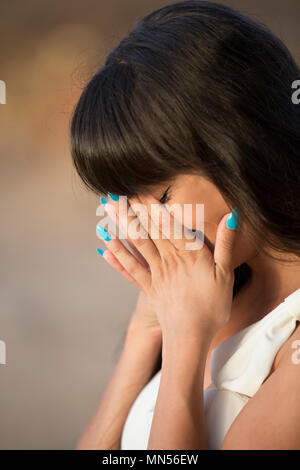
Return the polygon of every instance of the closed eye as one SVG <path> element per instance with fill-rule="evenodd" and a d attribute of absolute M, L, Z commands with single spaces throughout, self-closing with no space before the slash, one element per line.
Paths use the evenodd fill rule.
<path fill-rule="evenodd" d="M 169 190 L 171 186 L 169 186 L 166 190 L 163 195 L 159 200 L 162 204 L 166 203 L 170 198 Z"/>

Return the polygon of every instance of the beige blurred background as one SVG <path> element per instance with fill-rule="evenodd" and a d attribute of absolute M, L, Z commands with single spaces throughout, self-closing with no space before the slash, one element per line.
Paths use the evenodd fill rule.
<path fill-rule="evenodd" d="M 1 219 L 0 244 L 0 339 L 6 342 L 6 365 L 0 365 L 0 449 L 72 449 L 95 409 L 111 375 L 122 346 L 127 325 L 139 292 L 110 267 L 96 252 L 96 247 L 105 247 L 96 235 L 98 198 L 85 189 L 73 169 L 69 152 L 68 128 L 71 111 L 87 79 L 102 63 L 109 50 L 114 47 L 146 13 L 173 2 L 154 0 L 84 0 L 34 0 L 0 2 L 0 79 L 7 83 L 6 104 L 0 105 Z M 299 63 L 300 55 L 300 0 L 242 0 L 222 2 L 262 20 L 285 42 Z"/>

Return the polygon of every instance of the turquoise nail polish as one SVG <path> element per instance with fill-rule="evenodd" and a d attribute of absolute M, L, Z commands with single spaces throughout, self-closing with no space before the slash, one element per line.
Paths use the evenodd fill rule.
<path fill-rule="evenodd" d="M 105 205 L 109 200 L 108 199 L 104 197 L 100 197 L 100 201 L 103 206 L 105 206 Z"/>
<path fill-rule="evenodd" d="M 100 236 L 106 241 L 110 241 L 111 238 L 108 232 L 105 228 L 100 225 L 97 225 L 97 230 Z"/>
<path fill-rule="evenodd" d="M 226 225 L 228 229 L 229 228 L 233 230 L 236 230 L 238 226 L 239 215 L 235 209 L 233 209 L 227 219 Z"/>
<path fill-rule="evenodd" d="M 111 193 L 108 193 L 112 200 L 114 201 L 118 201 L 119 200 L 119 196 Z"/>
<path fill-rule="evenodd" d="M 103 249 L 97 248 L 97 251 L 102 257 L 105 250 Z"/>

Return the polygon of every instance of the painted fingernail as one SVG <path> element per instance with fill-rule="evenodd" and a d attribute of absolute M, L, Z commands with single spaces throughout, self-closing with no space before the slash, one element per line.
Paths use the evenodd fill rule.
<path fill-rule="evenodd" d="M 108 232 L 105 228 L 100 225 L 97 225 L 97 230 L 100 236 L 106 241 L 110 241 L 111 238 Z"/>
<path fill-rule="evenodd" d="M 118 201 L 119 200 L 119 196 L 111 193 L 108 193 L 112 200 L 114 201 Z"/>
<path fill-rule="evenodd" d="M 109 200 L 108 199 L 104 197 L 100 197 L 100 201 L 103 206 L 105 206 L 105 205 Z"/>
<path fill-rule="evenodd" d="M 233 230 L 236 230 L 238 226 L 238 224 L 239 216 L 236 210 L 237 209 L 232 209 L 232 210 L 229 216 L 228 216 L 226 224 L 227 228 L 229 228 Z"/>
<path fill-rule="evenodd" d="M 102 257 L 104 252 L 105 250 L 106 252 L 106 250 L 98 248 L 97 247 L 97 251 Z"/>

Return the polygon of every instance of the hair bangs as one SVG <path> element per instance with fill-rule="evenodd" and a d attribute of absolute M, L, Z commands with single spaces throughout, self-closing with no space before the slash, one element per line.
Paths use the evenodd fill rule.
<path fill-rule="evenodd" d="M 71 133 L 71 153 L 77 172 L 87 187 L 98 194 L 112 193 L 126 195 L 130 197 L 135 194 L 137 189 L 169 181 L 178 174 L 178 170 L 187 173 L 192 166 L 187 157 L 187 146 L 184 142 L 179 130 L 184 128 L 184 123 L 174 122 L 174 115 L 178 118 L 179 112 L 175 113 L 176 101 L 174 97 L 173 108 L 168 109 L 159 96 L 159 85 L 155 83 L 156 99 L 151 98 L 150 88 L 154 86 L 152 78 L 136 73 L 129 63 L 115 62 L 101 69 L 86 86 L 73 112 L 70 129 Z M 178 127 L 177 139 L 174 139 L 174 127 Z M 177 165 L 175 160 L 177 154 Z"/>

